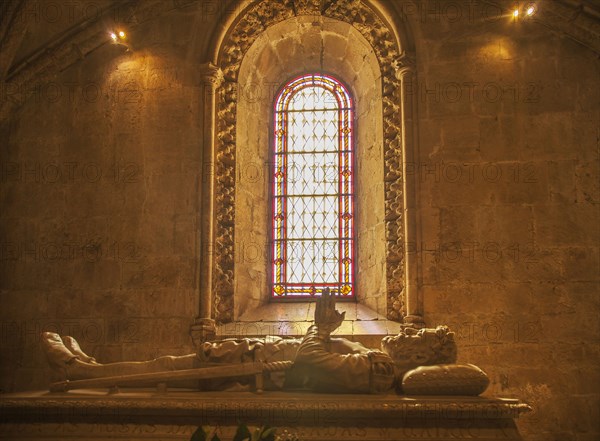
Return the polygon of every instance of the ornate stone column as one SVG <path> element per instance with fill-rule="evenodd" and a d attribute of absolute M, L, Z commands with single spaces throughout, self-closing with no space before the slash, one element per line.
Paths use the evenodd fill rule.
<path fill-rule="evenodd" d="M 190 329 L 190 335 L 196 347 L 203 342 L 214 338 L 216 333 L 216 324 L 212 316 L 214 240 L 214 211 L 215 149 L 216 93 L 223 80 L 223 74 L 221 69 L 209 62 L 201 65 L 199 70 L 201 83 L 203 132 L 202 147 L 202 180 L 200 200 L 201 204 L 200 229 L 200 238 L 199 277 L 196 284 L 199 290 L 199 313 Z"/>
<path fill-rule="evenodd" d="M 396 77 L 401 83 L 402 146 L 403 164 L 402 178 L 404 182 L 404 228 L 405 290 L 406 312 L 403 322 L 419 327 L 425 326 L 422 308 L 422 268 L 420 261 L 419 247 L 421 243 L 421 229 L 417 199 L 419 182 L 418 175 L 409 169 L 415 169 L 418 159 L 418 126 L 417 113 L 418 100 L 416 74 L 416 65 L 414 55 L 403 52 L 397 61 L 396 66 Z"/>

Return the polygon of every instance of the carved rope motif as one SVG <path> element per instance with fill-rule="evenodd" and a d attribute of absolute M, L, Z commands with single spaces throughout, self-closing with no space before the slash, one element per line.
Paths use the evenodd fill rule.
<path fill-rule="evenodd" d="M 404 240 L 401 119 L 399 101 L 401 97 L 400 80 L 396 78 L 396 68 L 402 61 L 392 33 L 376 13 L 360 0 L 283 0 L 275 1 L 263 0 L 250 7 L 231 32 L 223 46 L 219 61 L 225 78 L 218 97 L 215 199 L 215 255 L 213 279 L 213 296 L 214 317 L 219 323 L 233 320 L 234 268 L 235 165 L 236 132 L 235 121 L 237 106 L 236 82 L 243 57 L 254 42 L 268 27 L 297 15 L 318 14 L 349 23 L 361 33 L 374 50 L 380 65 L 382 77 L 382 90 L 384 150 L 386 248 L 387 314 L 389 319 L 400 320 L 405 316 L 403 238 Z"/>

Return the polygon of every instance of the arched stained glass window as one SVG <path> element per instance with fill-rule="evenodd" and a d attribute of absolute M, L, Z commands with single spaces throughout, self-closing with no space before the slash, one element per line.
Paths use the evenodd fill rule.
<path fill-rule="evenodd" d="M 311 74 L 299 77 L 289 82 L 276 97 L 274 112 L 274 152 L 272 190 L 272 297 L 280 300 L 320 295 L 324 288 L 329 288 L 341 296 L 355 297 L 354 270 L 354 231 L 353 104 L 349 93 L 345 86 L 331 76 Z"/>

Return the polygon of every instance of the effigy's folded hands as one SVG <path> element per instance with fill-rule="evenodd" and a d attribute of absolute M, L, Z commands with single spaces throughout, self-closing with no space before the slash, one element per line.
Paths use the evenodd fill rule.
<path fill-rule="evenodd" d="M 323 338 L 328 339 L 331 333 L 335 331 L 341 325 L 345 318 L 345 312 L 341 313 L 335 309 L 335 295 L 331 294 L 329 289 L 327 287 L 316 301 L 315 316 L 315 325 L 317 326 L 319 335 Z"/>

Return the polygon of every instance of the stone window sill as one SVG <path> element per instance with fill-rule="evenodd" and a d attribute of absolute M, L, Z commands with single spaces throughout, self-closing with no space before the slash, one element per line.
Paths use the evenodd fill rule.
<path fill-rule="evenodd" d="M 304 303 L 269 303 L 250 309 L 241 315 L 238 320 L 218 327 L 217 332 L 217 338 L 244 337 L 257 337 L 269 335 L 290 336 L 301 336 L 305 334 L 309 326 L 313 323 L 315 306 L 314 301 Z M 364 305 L 359 303 L 340 302 L 336 304 L 336 309 L 341 312 L 346 312 L 345 320 L 341 326 L 333 335 L 353 339 L 362 336 L 379 336 L 399 333 L 402 324 L 387 319 Z"/>

